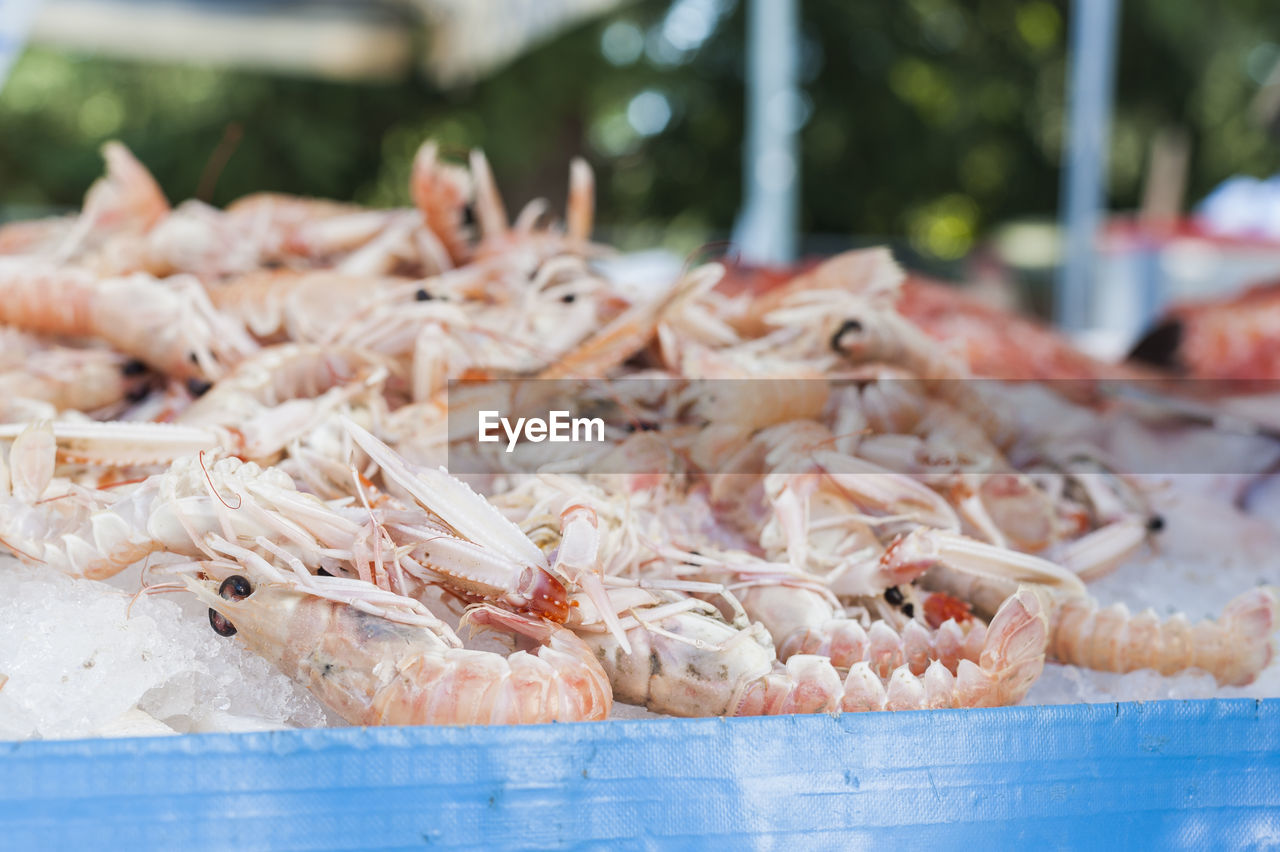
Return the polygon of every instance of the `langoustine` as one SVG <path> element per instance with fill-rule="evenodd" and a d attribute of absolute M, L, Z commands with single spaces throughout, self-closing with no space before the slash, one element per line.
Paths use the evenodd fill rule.
<path fill-rule="evenodd" d="M 1210 672 L 1221 685 L 1243 685 L 1251 683 L 1275 658 L 1272 638 L 1280 624 L 1280 590 L 1267 586 L 1245 591 L 1228 603 L 1219 616 L 1192 625 L 1182 613 L 1162 620 L 1150 608 L 1134 616 L 1123 603 L 1102 607 L 1080 589 L 1046 587 L 1050 628 L 1048 650 L 1050 660 L 1113 672 L 1128 672 L 1149 667 L 1167 675 L 1194 668 Z M 926 585 L 972 602 L 977 612 L 990 611 L 1018 581 L 1015 577 L 965 573 L 938 564 L 923 578 Z"/>
<path fill-rule="evenodd" d="M 241 575 L 231 575 L 220 586 L 188 579 L 188 589 L 225 620 L 223 632 L 235 634 L 353 725 L 503 724 L 606 719 L 613 701 L 608 681 L 594 656 L 570 630 L 538 618 L 523 616 L 489 605 L 479 605 L 465 613 L 462 624 L 484 630 L 500 630 L 527 637 L 540 645 L 534 652 L 517 651 L 509 656 L 457 647 L 448 636 L 427 628 L 403 624 L 283 585 L 253 585 Z"/>
<path fill-rule="evenodd" d="M 413 209 L 372 211 L 308 199 L 258 195 L 221 211 L 191 202 L 172 209 L 143 168 L 117 151 L 80 219 L 0 232 L 13 321 L 47 334 L 95 335 L 187 386 L 162 413 L 180 426 L 59 422 L 21 437 L 5 483 L 6 541 L 27 558 L 98 577 L 152 554 L 222 563 L 222 577 L 245 575 L 250 601 L 292 623 L 289 637 L 270 633 L 244 605 L 234 617 L 269 657 L 333 636 L 332 655 L 289 669 L 358 721 L 518 721 L 599 717 L 608 693 L 672 714 L 734 714 L 962 706 L 1018 702 L 1048 655 L 1098 668 L 1207 666 L 1224 682 L 1241 683 L 1269 661 L 1276 592 L 1247 592 L 1216 622 L 1194 627 L 1088 604 L 1080 581 L 1102 574 L 1146 541 L 1150 519 L 1100 482 L 1057 467 L 1043 429 L 989 406 L 953 350 L 930 339 L 899 310 L 901 274 L 885 252 L 846 254 L 751 304 L 715 289 L 721 269 L 702 266 L 652 300 L 626 293 L 593 265 L 591 171 L 575 161 L 564 226 L 545 225 L 544 205 L 532 204 L 511 223 L 482 154 L 453 167 L 429 143 L 418 151 L 410 182 Z M 669 392 L 632 424 L 664 439 L 685 474 L 646 466 L 621 475 L 563 476 L 565 492 L 522 517 L 511 479 L 489 477 L 487 499 L 438 470 L 407 465 L 410 448 L 443 461 L 453 435 L 435 435 L 450 415 L 450 381 L 661 375 Z M 535 656 L 464 657 L 440 625 L 409 625 L 371 603 L 374 594 L 465 599 L 467 624 L 526 636 L 544 646 Z M 181 459 L 158 477 L 96 491 L 53 482 L 53 461 L 114 466 L 167 463 Z M 486 697 L 430 711 L 465 668 Z M 542 660 L 563 663 L 530 701 L 514 685 Z M 927 583 L 958 574 L 956 606 L 911 584 L 927 568 Z M 90 310 L 148 297 L 164 310 L 95 318 Z M 702 398 L 697 383 L 754 378 L 768 383 Z M 351 637 L 383 626 L 406 653 Z M 392 683 L 364 669 L 395 659 L 407 676 Z M 284 462 L 273 470 L 210 454 L 216 445 L 241 457 Z M 358 669 L 335 685 L 322 669 L 338 658 Z M 749 473 L 747 488 L 716 476 Z M 713 569 L 730 546 L 745 553 Z M 62 313 L 44 297 L 71 296 Z M 406 450 L 396 457 L 371 432 Z"/>
<path fill-rule="evenodd" d="M 214 378 L 257 348 L 244 329 L 214 309 L 200 284 L 193 279 L 173 278 L 161 280 L 139 273 L 123 277 L 101 278 L 89 271 L 20 257 L 0 257 L 0 321 L 25 330 L 48 334 L 99 338 L 165 373 L 184 379 Z"/>

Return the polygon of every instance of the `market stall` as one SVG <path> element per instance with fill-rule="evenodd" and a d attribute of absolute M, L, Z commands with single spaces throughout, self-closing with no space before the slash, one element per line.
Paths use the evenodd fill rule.
<path fill-rule="evenodd" d="M 394 204 L 271 189 L 209 203 L 247 124 L 223 130 L 191 200 L 166 190 L 159 168 L 118 140 L 102 145 L 103 170 L 74 209 L 0 223 L 0 728 L 8 747 L 0 820 L 15 845 L 334 847 L 775 844 L 821 847 L 922 842 L 1269 846 L 1280 836 L 1280 660 L 1280 504 L 1274 287 L 1233 295 L 1227 262 L 1184 263 L 1195 248 L 1273 263 L 1272 246 L 1161 219 L 1102 228 L 1107 68 L 1080 65 L 1112 50 L 1115 3 L 1082 3 L 1075 23 L 1072 116 L 1055 324 L 1018 314 L 1009 269 L 987 256 L 967 289 L 903 268 L 913 251 L 960 252 L 978 219 L 954 192 L 918 220 L 911 252 L 844 245 L 809 257 L 800 233 L 806 47 L 796 4 L 748 4 L 743 195 L 730 247 L 632 252 L 644 229 L 601 231 L 601 168 L 575 154 L 548 194 L 517 207 L 482 149 L 449 141 L 470 118 L 443 124 L 446 139 L 389 131 L 373 197 L 394 185 Z M 279 53 L 295 74 L 395 77 L 406 58 L 405 4 L 298 10 L 186 3 L 144 21 L 192 32 L 179 15 L 209 15 L 202 63 L 260 64 L 274 42 L 317 45 L 270 27 L 306 18 L 353 52 Z M 602 53 L 616 66 L 687 62 L 733 10 L 680 0 L 648 31 L 621 17 L 601 30 Z M 615 192 L 682 105 L 650 85 L 584 135 L 616 153 Z M 145 41 L 81 17 L 11 19 L 12 29 L 126 51 Z M 557 25 L 549 17 L 488 49 L 452 53 L 450 85 L 501 66 Z M 52 60 L 29 79 L 14 115 L 41 115 L 34 93 L 70 75 Z M 1060 20 L 1040 3 L 1012 31 L 1035 51 Z M 434 35 L 470 32 L 480 13 L 440 2 Z M 916 98 L 945 89 L 917 59 L 893 83 Z M 127 127 L 125 99 L 80 111 L 81 127 Z M 561 22 L 618 4 L 564 4 Z M 260 39 L 239 40 L 247 14 Z"/>

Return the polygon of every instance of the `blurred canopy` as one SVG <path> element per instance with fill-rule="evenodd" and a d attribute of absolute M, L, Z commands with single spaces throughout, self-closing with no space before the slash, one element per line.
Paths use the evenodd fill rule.
<path fill-rule="evenodd" d="M 666 244 L 683 249 L 726 234 L 740 205 L 744 11 L 735 0 L 638 2 L 557 38 L 482 81 L 460 90 L 440 91 L 417 79 L 391 84 L 343 84 L 219 69 L 132 63 L 29 49 L 0 96 L 0 204 L 9 216 L 77 204 L 102 167 L 97 149 L 106 139 L 121 138 L 151 168 L 173 200 L 208 192 L 219 205 L 251 191 L 276 190 L 386 205 L 407 203 L 408 165 L 418 142 L 431 135 L 460 157 L 469 146 L 485 148 L 511 205 L 542 195 L 562 205 L 570 157 L 584 153 L 599 172 L 599 218 L 625 246 Z M 787 109 L 803 130 L 803 230 L 842 242 L 858 237 L 905 236 L 913 249 L 944 262 L 966 253 L 989 225 L 1012 218 L 1056 215 L 1068 4 L 1054 0 L 911 0 L 877 3 L 802 3 L 804 98 Z M 1111 152 L 1111 206 L 1135 207 L 1152 134 L 1164 127 L 1186 127 L 1192 144 L 1190 199 L 1236 172 L 1264 176 L 1280 169 L 1280 146 L 1252 120 L 1249 105 L 1280 58 L 1280 23 L 1272 0 L 1223 0 L 1213 3 L 1124 0 L 1116 109 Z M 232 152 L 219 171 L 218 147 Z"/>

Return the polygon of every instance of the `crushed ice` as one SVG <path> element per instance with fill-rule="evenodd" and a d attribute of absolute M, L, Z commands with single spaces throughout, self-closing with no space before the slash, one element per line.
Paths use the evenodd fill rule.
<path fill-rule="evenodd" d="M 0 691 L 0 738 L 10 739 L 125 736 L 325 725 L 326 716 L 316 700 L 261 658 L 210 630 L 201 610 L 181 603 L 173 596 L 150 594 L 135 597 L 106 584 L 28 567 L 10 558 L 0 558 L 4 592 L 0 599 L 0 674 L 8 677 Z"/>

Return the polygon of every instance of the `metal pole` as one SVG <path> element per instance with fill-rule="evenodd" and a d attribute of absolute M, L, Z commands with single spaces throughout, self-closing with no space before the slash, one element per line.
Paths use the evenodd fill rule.
<path fill-rule="evenodd" d="M 799 96 L 797 84 L 798 58 L 798 14 L 796 0 L 750 0 L 747 7 L 747 47 L 746 62 L 747 94 L 746 113 L 747 135 L 744 153 L 744 204 L 734 231 L 734 245 L 741 258 L 748 263 L 781 265 L 795 260 L 798 211 L 799 156 L 796 113 Z"/>
<path fill-rule="evenodd" d="M 1097 273 L 1097 239 L 1105 212 L 1110 118 L 1114 95 L 1114 70 L 1117 36 L 1118 0 L 1074 0 L 1070 33 L 1068 99 L 1068 135 L 1062 186 L 1061 215 L 1065 229 L 1064 256 L 1055 300 L 1058 323 L 1067 330 L 1080 330 L 1093 324 Z"/>

